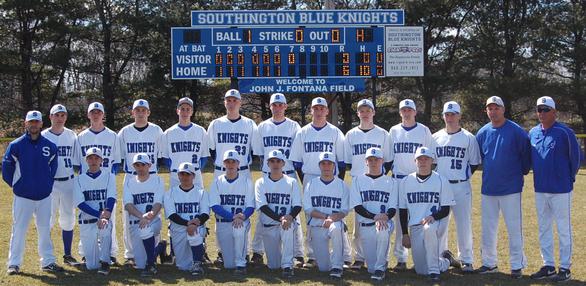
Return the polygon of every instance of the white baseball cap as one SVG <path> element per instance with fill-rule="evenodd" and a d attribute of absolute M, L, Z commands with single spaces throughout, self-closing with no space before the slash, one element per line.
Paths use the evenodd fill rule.
<path fill-rule="evenodd" d="M 41 121 L 42 123 L 42 116 L 41 112 L 34 110 L 32 111 L 28 111 L 25 118 L 25 122 L 36 120 L 37 121 Z"/>
<path fill-rule="evenodd" d="M 85 158 L 89 157 L 91 155 L 95 155 L 101 158 L 103 158 L 103 154 L 101 150 L 102 149 L 100 149 L 96 147 L 90 147 L 86 152 Z"/>
<path fill-rule="evenodd" d="M 504 107 L 504 103 L 502 99 L 500 97 L 496 96 L 492 96 L 488 98 L 486 102 L 486 106 L 487 106 L 491 104 L 495 104 L 499 106 Z"/>
<path fill-rule="evenodd" d="M 230 89 L 225 93 L 224 98 L 233 97 L 237 98 L 237 99 L 241 100 L 241 95 L 239 91 L 235 89 Z"/>
<path fill-rule="evenodd" d="M 327 100 L 322 97 L 317 97 L 312 100 L 311 107 L 318 106 L 316 105 L 321 105 L 327 107 L 328 107 L 328 105 Z"/>
<path fill-rule="evenodd" d="M 101 103 L 97 102 L 92 102 L 88 107 L 87 112 L 89 113 L 93 110 L 99 110 L 103 112 L 105 112 L 104 107 Z"/>
<path fill-rule="evenodd" d="M 178 168 L 177 173 L 188 173 L 195 174 L 196 172 L 194 167 L 193 164 L 192 164 L 188 162 L 184 162 L 180 164 Z"/>
<path fill-rule="evenodd" d="M 543 96 L 538 99 L 536 104 L 537 106 L 544 105 L 549 107 L 553 109 L 556 109 L 556 106 L 554 101 L 551 97 L 547 96 Z"/>
<path fill-rule="evenodd" d="M 433 159 L 434 158 L 434 154 L 433 153 L 429 148 L 425 147 L 419 147 L 416 151 L 414 157 L 416 159 L 421 156 L 425 156 L 429 157 Z"/>
<path fill-rule="evenodd" d="M 192 100 L 188 97 L 184 97 L 180 99 L 179 100 L 177 106 L 178 109 L 182 104 L 187 104 L 193 107 L 194 105 L 193 100 Z"/>
<path fill-rule="evenodd" d="M 272 93 L 270 100 L 270 104 L 276 103 L 280 103 L 287 104 L 287 101 L 285 95 L 281 93 L 274 93 L 273 95 Z"/>
<path fill-rule="evenodd" d="M 443 111 L 442 114 L 449 113 L 455 113 L 460 114 L 461 111 L 460 106 L 457 102 L 453 101 L 449 101 L 445 103 L 443 107 Z"/>
<path fill-rule="evenodd" d="M 414 101 L 410 99 L 405 99 L 401 101 L 399 105 L 399 109 L 401 109 L 405 107 L 410 108 L 416 111 L 416 105 Z"/>
<path fill-rule="evenodd" d="M 134 155 L 132 164 L 141 163 L 151 165 L 151 161 L 149 155 L 145 153 L 139 153 Z"/>
<path fill-rule="evenodd" d="M 132 109 L 134 110 L 135 108 L 139 107 L 143 107 L 150 110 L 149 104 L 148 101 L 147 101 L 143 99 L 138 99 L 134 101 Z"/>
<path fill-rule="evenodd" d="M 60 112 L 64 112 L 67 113 L 67 110 L 65 106 L 60 104 L 55 104 L 50 110 L 50 115 L 53 115 Z"/>
<path fill-rule="evenodd" d="M 230 160 L 235 160 L 239 162 L 240 162 L 240 159 L 238 157 L 238 153 L 234 150 L 227 150 L 223 155 L 223 161 Z"/>
<path fill-rule="evenodd" d="M 267 157 L 267 161 L 268 159 L 272 159 L 274 158 L 279 159 L 283 161 L 285 160 L 285 158 L 283 154 L 280 150 L 273 150 L 271 151 L 270 151 L 268 156 Z"/>
<path fill-rule="evenodd" d="M 375 157 L 381 159 L 383 158 L 383 154 L 381 149 L 376 147 L 372 147 L 368 149 L 365 154 L 365 159 L 366 159 L 370 157 Z"/>
<path fill-rule="evenodd" d="M 365 106 L 369 107 L 374 110 L 374 105 L 372 101 L 368 99 L 363 99 L 359 101 L 357 105 L 357 108 L 360 108 L 361 106 Z"/>
<path fill-rule="evenodd" d="M 319 154 L 319 162 L 324 161 L 329 161 L 335 163 L 335 155 L 331 152 L 323 152 Z"/>

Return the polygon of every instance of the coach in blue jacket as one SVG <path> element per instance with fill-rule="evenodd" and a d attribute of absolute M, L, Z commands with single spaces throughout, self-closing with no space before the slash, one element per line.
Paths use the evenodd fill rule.
<path fill-rule="evenodd" d="M 11 275 L 19 273 L 23 258 L 27 229 L 32 216 L 35 215 L 38 237 L 38 251 L 41 258 L 41 266 L 43 271 L 54 272 L 60 272 L 64 269 L 56 264 L 50 233 L 50 222 L 52 202 L 50 197 L 54 180 L 54 176 L 58 166 L 56 145 L 41 135 L 42 121 L 42 114 L 38 111 L 28 111 L 25 120 L 25 134 L 10 143 L 3 158 L 2 165 L 2 175 L 5 182 L 12 187 L 14 195 L 12 212 L 13 222 L 8 261 L 8 268 L 7 273 Z"/>
<path fill-rule="evenodd" d="M 534 176 L 535 199 L 539 229 L 540 250 L 544 266 L 530 277 L 534 279 L 542 279 L 549 278 L 559 282 L 566 281 L 572 277 L 570 271 L 572 251 L 572 231 L 570 213 L 573 185 L 580 166 L 580 148 L 576 137 L 573 131 L 565 125 L 556 121 L 557 110 L 554 100 L 550 97 L 545 96 L 537 99 L 536 111 L 540 124 L 531 129 L 529 135 L 532 147 L 531 157 Z M 559 270 L 556 274 L 554 254 L 553 223 L 555 219 L 559 240 L 560 263 Z"/>

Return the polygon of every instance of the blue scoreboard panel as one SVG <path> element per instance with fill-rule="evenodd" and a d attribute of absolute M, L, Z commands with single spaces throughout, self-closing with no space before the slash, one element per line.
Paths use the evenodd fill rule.
<path fill-rule="evenodd" d="M 347 77 L 360 78 L 383 77 L 385 65 L 384 26 L 336 27 L 329 26 L 315 27 L 210 27 L 203 28 L 187 27 L 172 28 L 172 79 L 207 79 L 230 78 L 246 79 L 263 78 L 326 78 Z"/>

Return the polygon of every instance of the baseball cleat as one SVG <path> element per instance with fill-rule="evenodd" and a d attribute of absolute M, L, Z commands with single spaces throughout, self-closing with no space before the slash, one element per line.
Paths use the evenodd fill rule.
<path fill-rule="evenodd" d="M 223 261 L 223 257 L 221 252 L 218 252 L 218 255 L 216 259 L 213 263 L 218 266 L 222 266 L 224 262 Z"/>
<path fill-rule="evenodd" d="M 429 277 L 428 275 L 430 281 L 435 282 L 439 282 L 440 280 L 440 275 L 436 273 L 431 273 L 433 274 L 429 274 Z"/>
<path fill-rule="evenodd" d="M 200 276 L 204 274 L 205 272 L 202 266 L 202 263 L 200 262 L 193 262 L 191 269 L 191 274 L 194 276 Z"/>
<path fill-rule="evenodd" d="M 303 267 L 304 263 L 305 262 L 303 257 L 295 257 L 294 262 L 294 266 L 298 268 L 299 268 Z"/>
<path fill-rule="evenodd" d="M 124 262 L 124 266 L 134 267 L 136 265 L 135 262 L 134 258 L 126 258 Z"/>
<path fill-rule="evenodd" d="M 294 276 L 294 272 L 292 268 L 288 267 L 282 270 L 282 276 L 285 278 L 292 278 Z"/>
<path fill-rule="evenodd" d="M 341 278 L 342 276 L 343 271 L 342 269 L 334 268 L 330 271 L 330 272 L 329 276 L 333 278 Z"/>
<path fill-rule="evenodd" d="M 371 279 L 378 281 L 382 281 L 385 277 L 385 271 L 379 270 L 377 270 L 371 275 Z"/>
<path fill-rule="evenodd" d="M 394 268 L 392 269 L 395 271 L 406 271 L 407 269 L 407 264 L 404 262 L 398 262 Z"/>
<path fill-rule="evenodd" d="M 260 266 L 264 264 L 263 257 L 263 255 L 258 253 L 253 253 L 251 260 L 250 260 L 252 265 L 255 266 Z"/>
<path fill-rule="evenodd" d="M 557 275 L 552 278 L 552 281 L 557 282 L 565 282 L 571 279 L 571 271 L 568 269 L 560 268 Z"/>
<path fill-rule="evenodd" d="M 308 259 L 303 265 L 304 268 L 314 268 L 316 265 L 316 261 L 313 259 Z"/>
<path fill-rule="evenodd" d="M 551 266 L 544 266 L 540 268 L 540 270 L 530 275 L 530 278 L 533 279 L 539 280 L 547 278 L 551 278 L 555 276 L 556 276 L 557 273 L 555 267 Z"/>
<path fill-rule="evenodd" d="M 450 266 L 454 267 L 455 268 L 462 268 L 462 265 L 460 261 L 456 259 L 452 252 L 450 250 L 446 250 L 442 253 L 442 257 L 446 259 L 450 262 Z"/>
<path fill-rule="evenodd" d="M 112 266 L 118 266 L 118 263 L 116 257 L 112 256 L 110 257 L 110 261 L 111 259 L 110 264 Z"/>
<path fill-rule="evenodd" d="M 81 263 L 78 262 L 73 256 L 69 255 L 65 255 L 64 254 L 63 259 L 64 264 L 71 266 L 77 266 L 81 264 Z"/>
<path fill-rule="evenodd" d="M 511 270 L 511 277 L 514 279 L 518 279 L 522 278 L 522 269 L 517 269 L 515 270 Z"/>
<path fill-rule="evenodd" d="M 141 277 L 150 277 L 154 276 L 157 272 L 157 270 L 155 266 L 153 265 L 148 266 L 148 264 L 141 272 Z"/>
<path fill-rule="evenodd" d="M 461 267 L 462 272 L 466 273 L 470 273 L 474 272 L 473 265 L 470 263 L 462 263 L 462 269 Z"/>
<path fill-rule="evenodd" d="M 498 272 L 498 267 L 496 266 L 492 267 L 484 266 L 484 265 L 474 271 L 479 274 L 487 274 L 494 273 Z"/>
<path fill-rule="evenodd" d="M 101 265 L 99 269 L 98 268 L 98 273 L 104 275 L 108 275 L 110 271 L 110 267 L 109 263 L 105 262 L 101 262 Z"/>
<path fill-rule="evenodd" d="M 213 263 L 209 257 L 207 253 L 208 252 L 204 252 L 202 264 L 205 265 L 209 265 L 213 264 Z"/>
<path fill-rule="evenodd" d="M 343 265 L 343 269 L 350 269 L 352 265 L 352 262 L 350 261 L 345 261 Z"/>
<path fill-rule="evenodd" d="M 246 275 L 247 273 L 246 267 L 236 267 L 235 271 L 234 272 L 235 275 Z"/>
<path fill-rule="evenodd" d="M 7 274 L 10 275 L 15 275 L 20 273 L 20 271 L 19 266 L 14 265 L 10 265 L 7 270 Z"/>
<path fill-rule="evenodd" d="M 63 267 L 60 266 L 55 263 L 50 263 L 52 264 L 47 265 L 43 267 L 42 266 L 42 271 L 49 272 L 62 272 L 64 271 Z"/>
<path fill-rule="evenodd" d="M 354 262 L 350 267 L 350 268 L 355 270 L 359 270 L 363 268 L 364 268 L 364 262 L 362 261 L 358 261 L 358 260 Z"/>

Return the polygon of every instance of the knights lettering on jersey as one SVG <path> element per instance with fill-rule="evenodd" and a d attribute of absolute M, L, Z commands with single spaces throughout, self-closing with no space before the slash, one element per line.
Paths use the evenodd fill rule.
<path fill-rule="evenodd" d="M 312 196 L 311 199 L 312 207 L 324 207 L 337 209 L 341 208 L 342 198 L 331 197 L 323 196 Z"/>
<path fill-rule="evenodd" d="M 153 142 L 127 142 L 126 145 L 127 153 L 154 153 L 155 151 L 155 143 Z"/>
<path fill-rule="evenodd" d="M 291 195 L 289 194 L 275 193 L 265 193 L 266 201 L 267 204 L 271 204 L 288 205 L 291 203 Z"/>
<path fill-rule="evenodd" d="M 102 201 L 107 199 L 107 189 L 100 189 L 96 190 L 89 190 L 83 191 L 84 199 L 86 201 Z"/>
<path fill-rule="evenodd" d="M 464 158 L 466 154 L 466 148 L 462 147 L 454 146 L 439 146 L 441 147 L 436 147 L 436 154 L 437 158 L 445 157 Z"/>
<path fill-rule="evenodd" d="M 134 194 L 132 195 L 133 199 L 133 204 L 136 205 L 150 203 L 151 205 L 154 201 L 155 194 L 153 193 L 141 193 L 139 194 Z"/>
<path fill-rule="evenodd" d="M 220 205 L 234 205 L 243 206 L 245 203 L 245 195 L 238 195 L 227 194 L 223 195 L 220 195 L 220 201 L 221 199 Z"/>
<path fill-rule="evenodd" d="M 403 153 L 415 153 L 416 149 L 423 146 L 423 145 L 419 143 L 409 142 L 397 142 L 399 143 L 394 143 L 394 147 L 393 145 L 395 155 L 396 154 Z"/>
<path fill-rule="evenodd" d="M 364 155 L 368 149 L 374 147 L 378 148 L 382 148 L 381 145 L 377 144 L 365 143 L 361 143 L 363 144 L 356 144 L 352 145 L 352 155 Z"/>
<path fill-rule="evenodd" d="M 82 156 L 83 157 L 85 157 L 87 150 L 88 150 L 94 147 L 99 148 L 104 156 L 104 157 L 108 157 L 111 156 L 112 146 L 95 144 L 93 144 L 89 145 L 81 146 Z"/>
<path fill-rule="evenodd" d="M 72 146 L 58 146 L 57 149 L 57 153 L 59 157 L 70 157 L 72 156 L 73 148 Z"/>
<path fill-rule="evenodd" d="M 409 203 L 411 204 L 416 203 L 439 203 L 439 193 L 437 192 L 413 192 L 411 193 L 407 193 L 408 204 Z"/>
<path fill-rule="evenodd" d="M 293 139 L 293 138 L 285 136 L 267 136 L 263 137 L 263 146 L 266 147 L 291 147 Z"/>
<path fill-rule="evenodd" d="M 229 143 L 244 144 L 248 144 L 249 136 L 249 134 L 241 133 L 218 133 L 217 136 L 217 143 Z"/>
<path fill-rule="evenodd" d="M 184 213 L 191 214 L 195 213 L 199 213 L 199 202 L 191 202 L 187 203 L 175 203 L 175 209 L 176 213 L 180 214 Z"/>
<path fill-rule="evenodd" d="M 388 192 L 381 191 L 377 190 L 366 190 L 360 192 L 361 196 L 363 202 L 375 201 L 377 202 L 388 203 L 390 195 Z"/>
<path fill-rule="evenodd" d="M 332 142 L 316 141 L 314 142 L 305 142 L 304 145 L 304 151 L 308 153 L 313 152 L 333 152 L 334 143 Z"/>
<path fill-rule="evenodd" d="M 199 152 L 200 148 L 201 142 L 189 141 L 183 141 L 179 142 L 172 142 L 170 143 L 171 151 L 172 153 L 183 152 Z"/>

